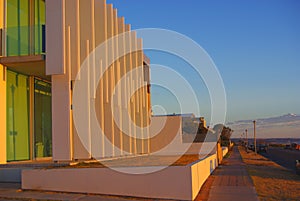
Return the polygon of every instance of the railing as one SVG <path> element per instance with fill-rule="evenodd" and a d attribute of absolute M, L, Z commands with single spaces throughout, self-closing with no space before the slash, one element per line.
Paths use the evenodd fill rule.
<path fill-rule="evenodd" d="M 1 49 L 0 55 L 5 56 L 18 56 L 35 55 L 44 54 L 46 49 L 45 44 L 45 25 L 39 25 L 34 26 L 9 27 L 1 30 L 0 35 L 1 33 L 1 39 L 0 43 Z"/>

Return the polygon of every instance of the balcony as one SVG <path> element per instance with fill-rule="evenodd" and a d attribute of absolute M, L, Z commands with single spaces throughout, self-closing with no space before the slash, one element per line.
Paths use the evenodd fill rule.
<path fill-rule="evenodd" d="M 27 26 L 13 27 L 9 27 L 4 29 L 0 29 L 0 37 L 1 49 L 0 55 L 5 57 L 14 56 L 19 56 L 38 55 L 45 54 L 45 38 L 45 25 L 37 25 L 33 26 Z"/>
<path fill-rule="evenodd" d="M 45 33 L 45 25 L 36 26 L 31 26 L 11 27 L 4 29 L 0 29 L 0 64 L 6 65 L 8 69 L 24 74 L 36 76 L 40 77 L 44 79 L 50 80 L 50 77 L 45 75 L 45 40 L 46 42 Z"/>

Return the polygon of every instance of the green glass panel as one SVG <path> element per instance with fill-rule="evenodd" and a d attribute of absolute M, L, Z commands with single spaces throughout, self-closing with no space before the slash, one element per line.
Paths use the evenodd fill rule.
<path fill-rule="evenodd" d="M 34 121 L 34 128 L 35 156 L 36 158 L 45 157 L 51 157 L 52 155 L 52 133 L 51 100 L 51 85 L 48 83 L 44 82 L 40 80 L 35 80 L 34 105 L 34 112 L 35 116 Z"/>
<path fill-rule="evenodd" d="M 18 56 L 34 54 L 40 54 L 45 53 L 45 0 L 7 0 L 7 26 L 6 30 L 7 36 L 7 56 Z M 35 20 L 30 22 L 30 16 Z M 34 39 L 31 42 L 30 38 Z"/>
<path fill-rule="evenodd" d="M 30 159 L 29 148 L 29 98 L 28 77 L 14 72 L 8 71 L 7 74 L 7 160 L 10 161 L 22 160 L 26 160 Z"/>
<path fill-rule="evenodd" d="M 7 0 L 7 35 L 7 56 L 29 55 L 29 39 L 30 35 L 29 34 L 30 30 L 29 25 L 29 1 L 27 0 Z"/>
<path fill-rule="evenodd" d="M 35 54 L 38 54 L 45 53 L 45 1 L 43 0 L 35 0 L 35 40 L 35 46 L 34 44 L 35 50 Z"/>

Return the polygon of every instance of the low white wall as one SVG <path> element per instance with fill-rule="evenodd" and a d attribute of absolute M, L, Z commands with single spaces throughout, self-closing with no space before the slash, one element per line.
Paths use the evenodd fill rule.
<path fill-rule="evenodd" d="M 134 175 L 120 173 L 107 168 L 84 168 L 62 169 L 53 169 L 27 170 L 22 172 L 22 188 L 24 189 L 47 190 L 65 192 L 90 193 L 100 194 L 115 195 L 156 198 L 187 200 L 191 200 L 191 174 L 189 166 L 172 166 L 174 167 L 169 167 L 161 171 L 150 174 Z"/>
<path fill-rule="evenodd" d="M 195 199 L 199 192 L 202 186 L 206 180 L 215 169 L 218 165 L 217 159 L 217 155 L 215 154 L 208 157 L 203 160 L 198 162 L 191 165 L 192 185 L 192 199 Z"/>
<path fill-rule="evenodd" d="M 91 193 L 100 194 L 131 196 L 136 197 L 157 198 L 183 200 L 194 200 L 203 184 L 217 166 L 217 157 L 215 153 L 200 161 L 195 162 L 186 166 L 171 166 L 156 172 L 148 174 L 142 174 L 138 175 L 121 173 L 108 168 L 72 168 L 50 169 L 44 169 L 24 170 L 22 173 L 22 188 L 27 189 L 44 190 L 64 192 Z M 119 170 L 126 170 L 130 169 L 131 172 L 139 172 L 143 169 L 152 169 L 158 167 L 130 167 L 126 168 L 119 168 Z"/>

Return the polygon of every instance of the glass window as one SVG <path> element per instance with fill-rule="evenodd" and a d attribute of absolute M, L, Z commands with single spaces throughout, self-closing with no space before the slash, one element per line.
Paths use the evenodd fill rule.
<path fill-rule="evenodd" d="M 29 80 L 27 76 L 13 72 L 9 71 L 7 73 L 7 161 L 26 160 L 30 160 L 29 137 L 29 91 L 28 82 Z"/>
<path fill-rule="evenodd" d="M 30 38 L 29 31 L 30 31 L 29 24 L 29 1 L 27 0 L 7 0 L 7 52 L 7 56 L 29 55 L 29 36 Z"/>
<path fill-rule="evenodd" d="M 36 54 L 41 54 L 45 52 L 45 0 L 7 0 L 7 24 L 6 32 L 7 40 L 7 56 L 18 56 Z"/>
<path fill-rule="evenodd" d="M 52 157 L 52 133 L 51 100 L 51 86 L 49 83 L 39 80 L 35 79 L 34 89 L 35 87 L 34 96 L 34 134 L 35 156 L 36 158 L 47 157 Z"/>
<path fill-rule="evenodd" d="M 38 54 L 45 53 L 45 0 L 35 0 L 35 40 L 35 54 Z"/>

